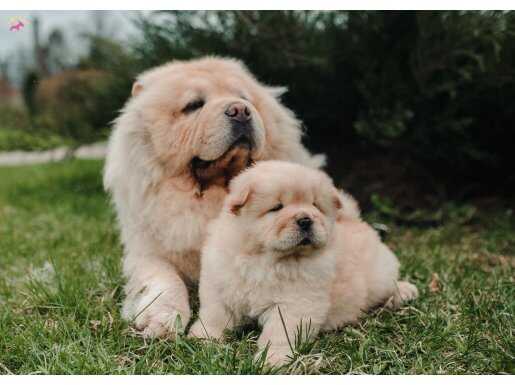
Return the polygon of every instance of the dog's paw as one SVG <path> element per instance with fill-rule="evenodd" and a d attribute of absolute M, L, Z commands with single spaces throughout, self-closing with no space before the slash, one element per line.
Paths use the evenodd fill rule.
<path fill-rule="evenodd" d="M 395 292 L 391 300 L 387 302 L 387 307 L 395 309 L 401 306 L 405 302 L 413 300 L 417 298 L 419 294 L 416 286 L 406 281 L 397 281 Z"/>
<path fill-rule="evenodd" d="M 198 319 L 191 327 L 189 331 L 188 336 L 201 339 L 213 339 L 218 340 L 222 338 L 223 334 L 223 328 L 215 328 L 209 325 L 205 324 Z"/>
<path fill-rule="evenodd" d="M 265 364 L 270 367 L 279 367 L 284 365 L 290 362 L 292 353 L 290 349 L 282 347 L 278 348 L 270 347 L 267 352 L 267 355 L 265 360 Z M 264 354 L 262 349 L 256 353 L 255 358 L 256 361 L 261 359 L 263 354 Z"/>
<path fill-rule="evenodd" d="M 132 323 L 142 337 L 158 338 L 156 337 L 174 336 L 179 333 L 183 333 L 186 326 L 190 319 L 190 312 L 189 305 L 184 301 L 180 301 L 181 298 L 172 290 L 168 290 L 157 287 L 150 287 L 128 296 L 125 299 L 122 310 L 122 314 L 123 318 Z"/>
<path fill-rule="evenodd" d="M 400 281 L 397 283 L 398 289 L 398 295 L 399 295 L 402 302 L 406 302 L 417 298 L 418 296 L 418 290 L 416 286 L 406 281 Z"/>
<path fill-rule="evenodd" d="M 137 317 L 134 322 L 136 328 L 140 331 L 142 336 L 146 338 L 156 338 L 168 336 L 174 336 L 178 333 L 183 333 L 185 324 L 189 321 L 186 315 L 176 311 L 163 310 L 159 311 L 154 310 L 150 311 L 145 311 Z"/>
<path fill-rule="evenodd" d="M 277 353 L 272 353 L 272 355 L 267 356 L 266 363 L 269 366 L 274 367 L 278 367 L 283 366 L 290 362 L 291 359 L 286 355 L 284 355 Z"/>
<path fill-rule="evenodd" d="M 196 320 L 189 330 L 188 335 L 190 337 L 202 339 L 204 339 L 208 338 L 207 332 L 202 324 L 199 320 Z"/>

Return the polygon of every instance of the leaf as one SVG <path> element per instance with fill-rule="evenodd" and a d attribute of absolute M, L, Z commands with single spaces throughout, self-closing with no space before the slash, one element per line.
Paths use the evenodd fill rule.
<path fill-rule="evenodd" d="M 433 271 L 431 280 L 428 286 L 431 293 L 436 293 L 440 291 L 441 290 L 441 286 L 439 277 L 438 273 L 434 272 Z"/>

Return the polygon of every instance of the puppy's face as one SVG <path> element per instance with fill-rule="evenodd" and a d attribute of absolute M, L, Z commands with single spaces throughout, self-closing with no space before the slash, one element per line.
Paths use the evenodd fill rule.
<path fill-rule="evenodd" d="M 255 250 L 276 255 L 280 258 L 292 255 L 305 256 L 325 247 L 329 240 L 337 213 L 341 206 L 337 191 L 328 177 L 319 171 L 283 162 L 264 162 L 265 166 L 258 164 L 236 179 L 232 187 L 226 208 L 237 224 L 247 235 L 245 243 Z"/>
<path fill-rule="evenodd" d="M 148 130 L 149 138 L 156 155 L 162 164 L 177 174 L 189 170 L 202 186 L 217 185 L 226 185 L 230 179 L 259 156 L 265 145 L 265 132 L 262 115 L 267 110 L 261 107 L 265 99 L 274 99 L 269 90 L 258 83 L 239 63 L 220 59 L 208 59 L 203 61 L 178 63 L 158 68 L 143 75 L 133 88 L 133 95 L 143 122 Z"/>

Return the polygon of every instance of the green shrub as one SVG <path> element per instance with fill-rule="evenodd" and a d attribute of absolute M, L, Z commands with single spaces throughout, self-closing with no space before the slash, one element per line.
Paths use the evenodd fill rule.
<path fill-rule="evenodd" d="M 38 133 L 32 133 L 25 131 L 0 129 L 0 151 L 17 151 L 21 150 L 26 151 L 47 150 L 62 146 L 70 145 L 70 142 L 57 135 Z"/>
<path fill-rule="evenodd" d="M 57 147 L 71 144 L 71 140 L 66 140 L 58 135 L 42 129 L 42 127 L 35 129 L 30 117 L 28 111 L 24 109 L 2 106 L 0 109 L 0 151 L 11 151 L 22 150 L 26 151 L 51 149 Z"/>
<path fill-rule="evenodd" d="M 105 136 L 105 128 L 107 123 L 104 118 L 106 114 L 114 114 L 113 108 L 105 103 L 111 79 L 109 74 L 96 70 L 68 70 L 41 81 L 37 93 L 37 113 L 34 117 L 34 125 L 39 130 L 53 133 L 78 143 L 84 143 L 98 140 Z"/>
<path fill-rule="evenodd" d="M 138 68 L 133 59 L 124 47 L 114 41 L 94 36 L 90 36 L 90 50 L 75 66 L 39 80 L 35 89 L 33 79 L 34 73 L 30 72 L 26 74 L 25 99 L 30 111 L 30 125 L 31 129 L 38 132 L 49 133 L 62 137 L 74 145 L 101 140 L 105 140 L 109 132 L 108 127 L 115 118 L 129 95 L 133 78 Z"/>
<path fill-rule="evenodd" d="M 19 108 L 15 108 L 7 106 L 0 106 L 0 130 L 31 130 L 31 125 L 30 118 L 26 110 Z"/>

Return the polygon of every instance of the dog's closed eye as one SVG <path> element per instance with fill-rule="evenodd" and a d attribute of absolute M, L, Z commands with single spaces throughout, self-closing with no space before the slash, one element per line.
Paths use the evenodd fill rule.
<path fill-rule="evenodd" d="M 317 202 L 313 202 L 313 206 L 322 213 L 325 214 L 325 211 L 322 209 L 321 204 L 320 206 Z"/>
<path fill-rule="evenodd" d="M 282 203 L 279 203 L 276 205 L 267 212 L 271 213 L 269 212 L 275 212 L 279 211 L 284 207 Z"/>
<path fill-rule="evenodd" d="M 197 99 L 187 104 L 182 110 L 183 113 L 189 113 L 199 109 L 203 107 L 205 103 L 205 100 L 203 99 Z"/>

